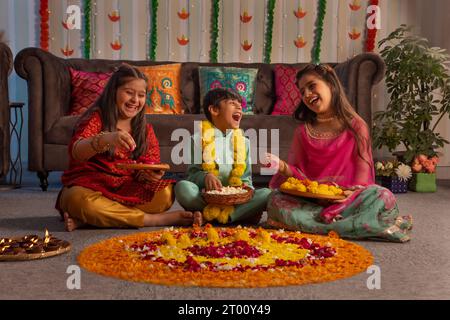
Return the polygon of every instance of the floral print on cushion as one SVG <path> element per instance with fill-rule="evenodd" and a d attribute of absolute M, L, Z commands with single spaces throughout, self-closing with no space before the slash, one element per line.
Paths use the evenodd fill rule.
<path fill-rule="evenodd" d="M 233 89 L 241 95 L 243 99 L 242 107 L 245 114 L 253 114 L 254 98 L 256 87 L 256 78 L 258 69 L 248 68 L 222 67 L 199 67 L 199 72 L 201 101 L 202 103 L 204 97 L 209 90 L 219 87 Z"/>
<path fill-rule="evenodd" d="M 180 63 L 171 64 L 150 66 L 144 66 L 136 67 L 145 74 L 148 80 L 146 107 L 146 114 L 183 114 L 184 110 L 181 97 L 180 85 L 181 65 Z"/>

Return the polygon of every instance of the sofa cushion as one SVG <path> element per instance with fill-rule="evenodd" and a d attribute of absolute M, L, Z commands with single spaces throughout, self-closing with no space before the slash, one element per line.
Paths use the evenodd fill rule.
<path fill-rule="evenodd" d="M 103 91 L 112 73 L 92 72 L 81 71 L 69 68 L 71 75 L 71 97 L 69 115 L 79 115 L 88 109 L 97 99 Z"/>
<path fill-rule="evenodd" d="M 256 84 L 256 76 L 259 69 L 249 68 L 219 67 L 199 67 L 199 73 L 201 97 L 200 98 L 202 103 L 204 97 L 209 90 L 219 87 L 234 89 L 236 91 L 242 96 L 243 100 L 242 106 L 244 114 L 253 114 L 254 99 Z"/>
<path fill-rule="evenodd" d="M 176 63 L 174 64 L 170 64 L 151 66 L 139 66 L 138 69 L 144 73 L 148 80 L 146 107 L 146 114 L 183 114 L 184 110 L 181 97 L 180 86 L 180 82 L 181 64 Z"/>
<path fill-rule="evenodd" d="M 273 111 L 272 110 L 272 115 L 290 115 L 294 112 L 301 100 L 301 95 L 299 90 L 296 84 L 296 75 L 300 68 L 292 67 L 292 66 L 277 64 L 274 69 L 275 88 L 276 100 Z"/>

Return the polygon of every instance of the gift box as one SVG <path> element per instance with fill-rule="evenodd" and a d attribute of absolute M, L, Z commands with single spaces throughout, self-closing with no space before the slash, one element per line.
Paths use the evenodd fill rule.
<path fill-rule="evenodd" d="M 406 193 L 408 189 L 408 182 L 407 180 L 403 180 L 398 177 L 384 176 L 380 176 L 379 179 L 381 186 L 382 186 L 388 189 L 393 193 Z"/>
<path fill-rule="evenodd" d="M 437 187 L 436 186 L 436 174 L 434 173 L 413 173 L 412 179 L 410 181 L 409 185 L 409 189 L 416 192 L 436 192 Z"/>

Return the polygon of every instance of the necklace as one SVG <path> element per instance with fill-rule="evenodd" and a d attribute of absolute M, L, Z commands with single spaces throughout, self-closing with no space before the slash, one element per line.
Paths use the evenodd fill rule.
<path fill-rule="evenodd" d="M 321 117 L 317 116 L 316 118 L 317 122 L 323 123 L 325 122 L 329 122 L 337 118 L 333 115 L 334 116 L 326 117 Z"/>
<path fill-rule="evenodd" d="M 241 178 L 245 171 L 246 167 L 246 160 L 245 139 L 240 129 L 234 129 L 232 138 L 234 151 L 233 158 L 234 160 L 228 181 L 230 186 L 242 186 L 242 182 Z M 219 175 L 218 165 L 215 161 L 216 151 L 215 153 L 214 126 L 208 121 L 201 121 L 202 143 L 202 169 L 217 176 Z"/>
<path fill-rule="evenodd" d="M 325 132 L 321 132 L 313 128 L 308 124 L 305 124 L 305 127 L 308 134 L 310 136 L 317 139 L 329 139 L 334 138 L 338 136 L 342 133 L 343 130 L 333 130 Z"/>

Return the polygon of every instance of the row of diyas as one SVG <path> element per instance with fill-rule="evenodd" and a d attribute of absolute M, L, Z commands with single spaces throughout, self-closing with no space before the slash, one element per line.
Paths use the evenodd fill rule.
<path fill-rule="evenodd" d="M 64 247 L 65 243 L 64 241 L 50 235 L 46 229 L 44 238 L 40 238 L 39 236 L 35 235 L 27 235 L 21 238 L 0 238 L 0 255 L 7 255 L 30 254 L 35 254 L 42 253 L 59 250 Z"/>

